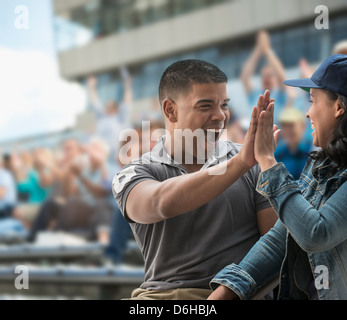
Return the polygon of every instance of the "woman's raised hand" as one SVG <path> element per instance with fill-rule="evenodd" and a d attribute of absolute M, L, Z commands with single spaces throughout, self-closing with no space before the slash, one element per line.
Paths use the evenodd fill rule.
<path fill-rule="evenodd" d="M 250 169 L 257 163 L 257 159 L 255 153 L 255 143 L 256 135 L 258 124 L 260 114 L 268 109 L 270 105 L 274 106 L 274 99 L 270 99 L 270 93 L 267 89 L 264 94 L 259 96 L 258 103 L 253 109 L 249 128 L 244 140 L 244 142 L 240 152 L 238 156 L 240 160 L 244 166 Z"/>
<path fill-rule="evenodd" d="M 271 167 L 277 163 L 275 159 L 274 153 L 276 149 L 277 143 L 279 138 L 280 130 L 276 124 L 275 126 L 273 122 L 274 108 L 274 100 L 269 100 L 268 106 L 264 103 L 259 110 L 254 146 L 254 156 L 263 171 Z"/>

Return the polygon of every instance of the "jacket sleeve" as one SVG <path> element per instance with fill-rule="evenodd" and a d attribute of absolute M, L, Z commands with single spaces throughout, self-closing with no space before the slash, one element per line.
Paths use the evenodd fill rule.
<path fill-rule="evenodd" d="M 302 249 L 308 252 L 318 252 L 328 250 L 336 246 L 347 239 L 347 203 L 346 199 L 347 191 L 347 184 L 345 181 L 337 190 L 318 210 L 314 207 L 304 198 L 298 185 L 283 164 L 284 163 L 280 163 L 261 173 L 258 181 L 257 188 L 258 192 L 267 197 L 278 214 L 281 221 L 287 228 L 294 239 Z"/>

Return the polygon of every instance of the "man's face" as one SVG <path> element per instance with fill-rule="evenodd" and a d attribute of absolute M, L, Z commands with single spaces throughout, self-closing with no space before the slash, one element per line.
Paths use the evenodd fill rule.
<path fill-rule="evenodd" d="M 275 73 L 271 67 L 270 66 L 266 66 L 262 68 L 261 73 L 262 85 L 264 90 L 268 89 L 269 90 L 273 90 L 277 85 L 277 79 Z"/>
<path fill-rule="evenodd" d="M 289 146 L 296 149 L 300 142 L 305 131 L 305 123 L 302 121 L 297 121 L 295 122 L 283 123 L 281 124 L 282 130 L 282 136 L 283 138 Z"/>
<path fill-rule="evenodd" d="M 116 102 L 114 101 L 108 101 L 106 105 L 106 107 L 105 111 L 107 115 L 112 115 L 117 113 L 118 111 L 118 106 Z"/>
<path fill-rule="evenodd" d="M 209 83 L 205 84 L 194 84 L 189 92 L 177 96 L 174 102 L 176 106 L 177 118 L 174 127 L 175 144 L 181 144 L 183 150 L 186 154 L 190 154 L 195 158 L 206 158 L 208 149 L 214 149 L 216 143 L 220 137 L 222 129 L 224 129 L 230 115 L 228 107 L 229 99 L 227 94 L 226 83 Z M 178 133 L 183 130 L 184 132 L 191 133 L 194 137 L 194 132 L 198 134 L 198 138 L 190 139 L 193 137 L 187 138 L 182 138 Z M 194 142 L 187 143 L 189 140 Z"/>
<path fill-rule="evenodd" d="M 66 140 L 64 143 L 63 148 L 64 158 L 67 160 L 71 160 L 73 159 L 80 154 L 80 148 L 76 140 Z"/>
<path fill-rule="evenodd" d="M 338 54 L 342 54 L 347 55 L 347 48 L 342 48 L 344 49 L 338 50 L 340 51 L 336 53 Z"/>

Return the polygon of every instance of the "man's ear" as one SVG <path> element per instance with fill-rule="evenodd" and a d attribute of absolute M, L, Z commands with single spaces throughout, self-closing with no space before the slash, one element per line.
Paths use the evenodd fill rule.
<path fill-rule="evenodd" d="M 335 104 L 335 117 L 338 118 L 342 116 L 344 114 L 345 110 L 342 104 L 342 101 L 339 99 L 338 98 Z"/>
<path fill-rule="evenodd" d="M 170 99 L 165 99 L 162 103 L 163 114 L 167 120 L 173 123 L 177 122 L 177 105 Z"/>

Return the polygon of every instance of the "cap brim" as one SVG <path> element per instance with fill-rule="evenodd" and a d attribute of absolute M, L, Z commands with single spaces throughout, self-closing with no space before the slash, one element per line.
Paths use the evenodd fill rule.
<path fill-rule="evenodd" d="M 306 79 L 302 79 L 288 80 L 284 81 L 284 84 L 288 86 L 297 87 L 299 87 L 304 90 L 308 92 L 310 92 L 310 88 L 315 88 L 319 89 L 320 87 L 314 82 L 309 78 L 304 78 Z"/>

